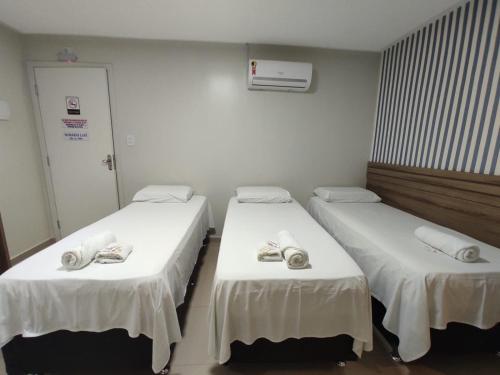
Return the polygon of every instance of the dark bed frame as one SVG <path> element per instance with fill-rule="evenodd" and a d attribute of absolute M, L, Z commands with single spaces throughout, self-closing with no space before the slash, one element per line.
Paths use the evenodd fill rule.
<path fill-rule="evenodd" d="M 110 374 L 119 373 L 124 371 L 145 374 L 154 374 L 151 368 L 152 352 L 152 340 L 144 335 L 134 338 L 130 337 L 125 329 L 113 329 L 103 332 L 81 332 L 59 331 L 32 338 L 24 338 L 18 335 L 2 348 L 3 354 L 8 375 L 35 374 L 53 373 L 58 374 L 80 373 L 103 374 Z M 194 287 L 199 276 L 200 262 L 206 252 L 208 241 L 208 233 L 200 252 L 188 285 L 184 303 L 176 309 L 182 330 Z M 168 372 L 169 366 L 168 363 L 163 372 Z M 175 345 L 171 344 L 171 352 Z"/>
<path fill-rule="evenodd" d="M 421 168 L 400 166 L 369 162 L 367 172 L 367 188 L 377 193 L 384 203 L 441 225 L 451 228 L 494 246 L 500 247 L 500 176 L 486 175 Z M 454 354 L 473 351 L 494 352 L 500 356 L 500 323 L 491 329 L 485 330 L 461 323 L 450 323 L 446 330 L 431 329 L 432 352 L 449 352 Z M 372 297 L 373 324 L 391 347 L 394 360 L 400 360 L 397 350 L 399 339 L 383 327 L 382 322 L 386 310 L 383 304 Z"/>
<path fill-rule="evenodd" d="M 353 338 L 347 335 L 340 335 L 335 337 L 325 338 L 299 338 L 301 339 L 290 338 L 278 343 L 272 342 L 267 339 L 261 338 L 257 340 L 251 345 L 247 345 L 239 341 L 231 342 L 231 357 L 229 363 L 275 363 L 332 362 L 336 362 L 340 366 L 344 366 L 347 361 L 353 361 L 357 359 L 356 355 L 352 350 Z"/>

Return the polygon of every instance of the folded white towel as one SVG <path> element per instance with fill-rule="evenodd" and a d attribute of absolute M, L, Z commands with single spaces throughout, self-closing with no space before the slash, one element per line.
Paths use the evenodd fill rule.
<path fill-rule="evenodd" d="M 465 240 L 431 227 L 421 226 L 414 231 L 415 235 L 419 240 L 433 248 L 462 262 L 474 262 L 480 257 L 480 250 L 478 246 Z"/>
<path fill-rule="evenodd" d="M 61 261 L 63 267 L 69 270 L 75 270 L 83 268 L 93 260 L 97 252 L 111 243 L 116 241 L 116 237 L 111 232 L 107 231 L 91 237 L 84 241 L 83 241 L 81 245 L 67 251 L 62 254 Z"/>
<path fill-rule="evenodd" d="M 284 258 L 287 264 L 288 268 L 293 269 L 299 269 L 306 268 L 309 264 L 309 260 L 308 253 L 302 248 L 288 231 L 284 230 L 278 233 L 279 243 L 280 248 Z"/>
<path fill-rule="evenodd" d="M 283 259 L 282 253 L 278 245 L 271 241 L 261 244 L 258 251 L 257 257 L 258 261 L 266 262 L 279 261 L 281 262 Z"/>
<path fill-rule="evenodd" d="M 111 263 L 120 263 L 126 260 L 133 249 L 132 245 L 124 244 L 120 244 L 113 242 L 100 251 L 98 251 L 95 257 L 95 262 L 98 263 L 108 264 Z"/>

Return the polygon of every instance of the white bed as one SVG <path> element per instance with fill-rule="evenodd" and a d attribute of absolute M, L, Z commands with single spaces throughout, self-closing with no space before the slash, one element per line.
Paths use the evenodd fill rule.
<path fill-rule="evenodd" d="M 381 203 L 327 203 L 316 196 L 309 200 L 308 210 L 315 219 L 336 238 L 358 264 L 368 278 L 373 296 L 385 305 L 386 311 L 383 322 L 385 328 L 399 337 L 399 354 L 404 361 L 414 360 L 424 355 L 431 348 L 430 328 L 445 329 L 448 322 L 459 322 L 485 329 L 491 328 L 500 321 L 500 249 L 486 244 Z M 463 263 L 443 254 L 434 252 L 429 249 L 414 236 L 414 230 L 422 225 L 438 227 L 479 244 L 481 251 L 481 259 L 475 263 Z"/>
<path fill-rule="evenodd" d="M 158 373 L 168 362 L 170 355 L 170 344 L 180 340 L 181 334 L 175 308 L 183 302 L 188 281 L 210 224 L 210 213 L 207 199 L 202 196 L 194 196 L 186 203 L 163 203 L 135 202 L 91 225 L 80 230 L 20 263 L 0 276 L 0 346 L 4 345 L 16 335 L 21 334 L 26 337 L 38 336 L 59 330 L 100 332 L 116 328 L 124 328 L 132 338 L 143 334 L 153 340 L 152 369 Z M 126 261 L 118 264 L 102 264 L 92 263 L 79 271 L 66 271 L 61 268 L 61 254 L 90 236 L 105 230 L 111 230 L 120 242 L 133 244 L 134 250 Z"/>
<path fill-rule="evenodd" d="M 358 356 L 372 349 L 371 305 L 367 281 L 360 269 L 332 237 L 316 223 L 310 215 L 295 201 L 288 203 L 239 203 L 232 197 L 228 207 L 209 308 L 209 353 L 222 364 L 231 357 L 230 343 L 237 340 L 249 345 L 259 338 L 266 338 L 277 343 L 288 338 L 316 337 L 321 338 L 346 334 L 354 338 L 353 350 Z M 277 240 L 277 233 L 286 228 L 309 253 L 311 268 L 297 270 L 288 269 L 285 262 L 257 262 L 257 251 L 259 243 L 268 240 Z"/>

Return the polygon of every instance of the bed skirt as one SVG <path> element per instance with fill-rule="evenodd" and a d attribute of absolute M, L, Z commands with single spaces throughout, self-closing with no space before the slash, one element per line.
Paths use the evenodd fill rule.
<path fill-rule="evenodd" d="M 453 354 L 479 352 L 487 352 L 494 353 L 500 351 L 500 323 L 489 329 L 485 330 L 466 324 L 453 322 L 448 324 L 447 329 L 443 330 L 431 328 L 431 349 L 423 358 L 434 353 L 446 353 Z M 398 350 L 399 340 L 397 336 L 387 330 L 382 323 L 386 310 L 383 304 L 372 296 L 372 307 L 373 325 L 384 337 L 391 347 L 393 355 L 399 357 Z"/>

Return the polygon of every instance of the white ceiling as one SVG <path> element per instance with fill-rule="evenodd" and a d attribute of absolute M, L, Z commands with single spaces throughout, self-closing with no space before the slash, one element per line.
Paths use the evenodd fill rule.
<path fill-rule="evenodd" d="M 0 22 L 23 33 L 98 36 L 150 39 L 296 45 L 331 48 L 378 51 L 412 30 L 456 4 L 462 0 L 0 0 Z"/>

